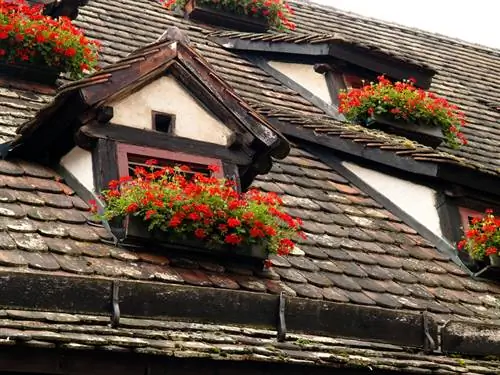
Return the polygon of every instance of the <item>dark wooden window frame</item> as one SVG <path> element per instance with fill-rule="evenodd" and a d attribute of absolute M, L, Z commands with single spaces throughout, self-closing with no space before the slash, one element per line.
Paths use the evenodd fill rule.
<path fill-rule="evenodd" d="M 458 212 L 460 216 L 461 221 L 464 234 L 469 228 L 470 224 L 470 218 L 482 218 L 485 214 L 482 212 L 467 208 L 463 207 L 458 207 Z"/>
<path fill-rule="evenodd" d="M 128 174 L 128 166 L 131 155 L 136 155 L 144 159 L 144 157 L 153 159 L 170 161 L 176 163 L 190 165 L 195 164 L 201 166 L 215 165 L 219 167 L 219 172 L 213 174 L 215 176 L 221 178 L 225 176 L 224 171 L 224 163 L 219 159 L 188 154 L 184 153 L 146 147 L 120 143 L 116 143 L 116 148 L 118 172 L 120 177 L 127 176 Z"/>

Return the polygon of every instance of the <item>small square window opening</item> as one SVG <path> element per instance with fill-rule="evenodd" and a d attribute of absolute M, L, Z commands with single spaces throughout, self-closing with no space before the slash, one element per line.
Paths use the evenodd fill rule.
<path fill-rule="evenodd" d="M 172 133 L 175 122 L 175 115 L 171 114 L 157 112 L 153 112 L 153 129 L 160 132 L 167 133 Z"/>

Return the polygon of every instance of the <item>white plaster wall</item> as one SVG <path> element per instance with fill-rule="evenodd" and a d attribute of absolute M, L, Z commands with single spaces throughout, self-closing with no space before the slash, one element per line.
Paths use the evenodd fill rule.
<path fill-rule="evenodd" d="M 61 165 L 67 170 L 88 190 L 92 192 L 94 191 L 94 183 L 92 161 L 92 156 L 90 152 L 83 149 L 79 147 L 75 147 L 61 159 Z"/>
<path fill-rule="evenodd" d="M 366 183 L 389 199 L 408 214 L 410 215 L 438 236 L 443 237 L 438 214 L 436 207 L 436 191 L 425 186 L 401 179 L 369 169 L 364 168 L 350 162 L 343 162 L 342 164 Z"/>
<path fill-rule="evenodd" d="M 332 103 L 331 97 L 327 86 L 325 76 L 314 71 L 312 64 L 308 64 L 292 63 L 276 61 L 269 61 L 268 64 L 275 69 L 279 71 L 287 76 L 327 103 Z"/>
<path fill-rule="evenodd" d="M 174 134 L 178 136 L 226 146 L 231 139 L 232 131 L 206 109 L 180 84 L 173 77 L 161 77 L 147 86 L 123 99 L 110 104 L 114 110 L 114 115 L 111 123 L 143 129 L 152 129 L 152 111 L 162 112 L 176 115 Z"/>

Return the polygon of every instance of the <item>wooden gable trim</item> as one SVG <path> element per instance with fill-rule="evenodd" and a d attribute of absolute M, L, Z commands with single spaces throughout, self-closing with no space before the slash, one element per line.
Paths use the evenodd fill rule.
<path fill-rule="evenodd" d="M 137 60 L 121 69 L 112 71 L 111 77 L 105 82 L 85 87 L 80 89 L 81 95 L 85 103 L 90 106 L 98 105 L 104 101 L 109 101 L 117 98 L 131 91 L 140 86 L 144 85 L 155 77 L 160 75 L 171 65 L 172 61 L 177 55 L 176 43 L 172 43 L 167 46 L 160 46 L 146 57 L 141 55 Z"/>
<path fill-rule="evenodd" d="M 289 153 L 290 147 L 286 138 L 280 135 L 264 117 L 259 114 L 234 92 L 230 86 L 219 78 L 213 70 L 192 50 L 186 47 L 181 44 L 178 49 L 178 60 L 190 73 L 199 79 L 206 87 L 212 95 L 216 97 L 220 104 L 226 107 L 233 115 L 249 132 L 265 146 L 273 149 L 272 154 L 278 158 L 283 158 Z"/>

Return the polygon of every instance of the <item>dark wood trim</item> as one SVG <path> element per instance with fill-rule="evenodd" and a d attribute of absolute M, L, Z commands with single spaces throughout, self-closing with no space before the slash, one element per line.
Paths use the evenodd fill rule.
<path fill-rule="evenodd" d="M 138 60 L 127 67 L 119 70 L 112 71 L 112 78 L 103 83 L 90 85 L 79 89 L 80 94 L 86 104 L 92 106 L 102 102 L 126 90 L 132 89 L 139 81 L 141 85 L 146 85 L 154 76 L 149 77 L 151 74 L 159 76 L 163 74 L 162 67 L 167 69 L 172 60 L 176 57 L 178 51 L 174 48 L 163 48 L 159 47 L 157 51 L 148 55 L 147 59 L 142 56 L 137 56 Z"/>
<path fill-rule="evenodd" d="M 449 197 L 447 191 L 440 191 L 436 196 L 436 207 L 441 226 L 441 230 L 444 236 L 452 243 L 456 243 L 460 239 L 462 234 L 460 216 L 458 210 L 458 208 L 454 202 L 453 198 Z"/>
<path fill-rule="evenodd" d="M 109 124 L 101 126 L 95 124 L 82 126 L 79 130 L 76 135 L 77 144 L 84 148 L 88 148 L 89 144 L 93 144 L 98 139 L 118 141 L 120 143 L 125 143 L 133 145 L 166 150 L 174 152 L 182 152 L 191 155 L 195 155 L 212 157 L 240 165 L 251 165 L 253 155 L 250 155 L 240 150 L 227 148 L 219 145 L 203 142 L 159 132 L 155 132 L 126 126 Z"/>
<path fill-rule="evenodd" d="M 337 107 L 326 102 L 322 99 L 315 95 L 304 87 L 297 83 L 292 79 L 271 66 L 269 64 L 267 59 L 257 56 L 245 55 L 246 58 L 287 87 L 293 90 L 305 99 L 309 101 L 317 107 L 334 118 L 343 121 L 345 120 L 343 115 L 339 114 Z M 311 63 L 311 71 L 315 65 Z"/>
<path fill-rule="evenodd" d="M 242 189 L 239 170 L 238 166 L 236 164 L 227 162 L 222 163 L 223 167 L 224 175 L 223 177 L 229 180 L 235 181 L 236 183 L 235 187 L 239 193 L 243 190 Z"/>
<path fill-rule="evenodd" d="M 98 139 L 96 144 L 92 152 L 92 160 L 94 176 L 94 185 L 97 191 L 107 188 L 109 182 L 118 178 L 119 176 L 116 142 L 108 139 Z"/>
<path fill-rule="evenodd" d="M 399 61 L 381 52 L 369 52 L 364 48 L 357 46 L 345 44 L 331 44 L 329 50 L 329 55 L 333 56 L 339 59 L 347 61 L 353 64 L 377 73 L 384 73 L 388 76 L 400 80 L 412 77 L 416 79 L 416 86 L 420 87 L 424 89 L 429 89 L 432 81 L 432 77 L 436 72 L 433 70 L 424 68 L 409 62 Z"/>
<path fill-rule="evenodd" d="M 449 163 L 444 164 L 439 162 L 438 167 L 437 176 L 438 178 L 460 186 L 468 187 L 476 190 L 479 192 L 486 192 L 499 202 L 500 202 L 500 195 L 499 186 L 500 176 L 494 174 L 488 173 L 473 169 L 467 166 Z"/>
<path fill-rule="evenodd" d="M 338 108 L 339 104 L 340 104 L 338 96 L 342 90 L 346 90 L 346 86 L 344 80 L 343 74 L 339 72 L 335 71 L 329 71 L 325 73 L 325 77 L 328 89 L 331 97 L 332 103 Z"/>
<path fill-rule="evenodd" d="M 267 294 L 193 286 L 164 284 L 146 281 L 140 282 L 123 279 L 119 281 L 120 287 L 120 309 L 122 317 L 156 317 L 222 324 L 233 324 L 264 327 L 276 329 L 279 311 L 279 296 Z M 422 314 L 418 313 L 300 298 L 287 298 L 285 315 L 287 329 L 291 332 L 298 332 L 381 342 L 401 346 L 420 348 L 425 348 L 424 321 Z M 8 309 L 22 309 L 93 314 L 111 314 L 112 280 L 95 276 L 89 277 L 7 272 L 0 271 L 0 307 Z M 437 343 L 437 324 L 429 317 L 430 334 Z M 45 291 L 50 289 L 49 295 Z"/>

